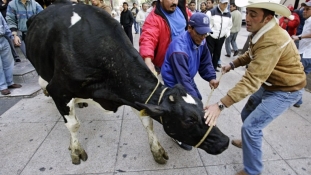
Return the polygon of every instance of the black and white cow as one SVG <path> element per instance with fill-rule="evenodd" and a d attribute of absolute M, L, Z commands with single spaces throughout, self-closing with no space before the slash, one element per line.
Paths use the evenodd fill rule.
<path fill-rule="evenodd" d="M 27 57 L 31 62 L 42 79 L 46 81 L 46 90 L 53 99 L 71 134 L 70 144 L 72 164 L 80 164 L 80 159 L 84 161 L 88 158 L 86 153 L 79 143 L 77 135 L 80 124 L 75 114 L 75 103 L 85 102 L 94 103 L 107 110 L 116 112 L 119 106 L 127 105 L 139 110 L 145 109 L 149 116 L 139 117 L 147 130 L 151 151 L 157 163 L 166 163 L 168 157 L 165 151 L 159 143 L 153 132 L 152 119 L 162 123 L 165 131 L 169 136 L 190 145 L 196 145 L 203 137 L 209 128 L 204 122 L 204 115 L 202 102 L 186 93 L 182 86 L 178 85 L 173 88 L 165 88 L 148 68 L 139 54 L 128 39 L 119 23 L 103 10 L 92 6 L 81 4 L 73 4 L 69 2 L 59 2 L 52 5 L 32 18 L 27 22 L 28 30 L 26 39 Z M 219 154 L 228 148 L 229 138 L 220 131 L 217 127 L 213 127 L 209 135 L 199 147 L 210 154 Z M 148 104 L 144 103 L 150 97 Z"/>

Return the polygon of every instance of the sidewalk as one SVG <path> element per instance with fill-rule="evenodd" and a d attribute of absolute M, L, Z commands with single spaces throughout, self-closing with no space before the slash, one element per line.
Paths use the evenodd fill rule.
<path fill-rule="evenodd" d="M 36 97 L 22 99 L 0 116 L 0 175 L 54 175 L 65 174 L 76 175 L 84 174 L 111 175 L 115 174 L 130 175 L 173 175 L 177 174 L 192 175 L 232 175 L 242 169 L 242 150 L 230 145 L 228 149 L 221 154 L 216 156 L 210 155 L 199 149 L 195 148 L 191 151 L 185 151 L 180 148 L 167 136 L 159 123 L 154 122 L 154 130 L 160 142 L 169 155 L 169 159 L 166 165 L 159 165 L 154 161 L 150 151 L 146 132 L 140 121 L 128 106 L 123 106 L 114 114 L 110 115 L 102 114 L 101 110 L 94 106 L 90 106 L 82 109 L 76 108 L 76 113 L 81 123 L 79 138 L 82 146 L 88 154 L 88 160 L 78 165 L 72 165 L 68 149 L 70 136 L 68 131 L 64 124 L 63 120 L 50 97 L 45 97 L 41 91 Z M 311 93 L 305 92 L 303 97 L 304 103 L 300 108 L 291 107 L 288 111 L 281 115 L 264 130 L 263 155 L 265 169 L 262 175 L 311 175 L 311 111 L 310 107 Z M 217 124 L 221 131 L 232 139 L 240 138 L 240 128 L 242 124 L 240 117 L 240 112 L 247 99 L 244 100 L 223 111 Z M 239 81 L 246 68 L 238 68 L 223 76 L 219 87 L 214 91 L 210 103 L 215 103 L 231 88 Z M 197 76 L 196 81 L 203 98 L 203 102 L 205 105 L 210 89 L 208 83 Z M 247 33 L 244 27 L 238 37 L 238 45 L 241 49 L 247 37 Z M 222 58 L 223 64 L 229 63 L 232 58 L 226 58 L 223 46 Z M 134 33 L 134 46 L 138 48 L 138 35 Z"/>

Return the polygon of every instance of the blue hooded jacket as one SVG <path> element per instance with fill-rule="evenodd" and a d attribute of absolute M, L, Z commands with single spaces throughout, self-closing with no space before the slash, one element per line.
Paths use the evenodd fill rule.
<path fill-rule="evenodd" d="M 161 68 L 161 72 L 165 86 L 172 87 L 179 83 L 183 85 L 189 94 L 200 99 L 202 99 L 201 95 L 198 90 L 194 81 L 195 74 L 196 75 L 198 71 L 200 75 L 204 80 L 209 81 L 216 79 L 216 74 L 212 62 L 211 56 L 209 51 L 207 47 L 205 38 L 199 46 L 194 43 L 188 31 L 186 31 L 172 41 L 169 46 L 166 53 L 164 62 Z"/>

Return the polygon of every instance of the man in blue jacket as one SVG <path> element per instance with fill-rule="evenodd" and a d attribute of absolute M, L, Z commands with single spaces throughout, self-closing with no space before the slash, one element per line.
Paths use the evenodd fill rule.
<path fill-rule="evenodd" d="M 205 14 L 201 13 L 196 13 L 191 16 L 189 21 L 188 30 L 183 33 L 177 38 L 171 42 L 165 56 L 165 60 L 162 66 L 161 71 L 162 76 L 164 82 L 166 86 L 171 87 L 178 83 L 183 85 L 189 94 L 202 100 L 202 98 L 193 79 L 198 71 L 200 75 L 204 80 L 209 81 L 210 87 L 217 88 L 220 82 L 216 78 L 216 73 L 212 63 L 211 55 L 207 47 L 205 38 L 211 30 L 209 27 L 209 18 Z"/>

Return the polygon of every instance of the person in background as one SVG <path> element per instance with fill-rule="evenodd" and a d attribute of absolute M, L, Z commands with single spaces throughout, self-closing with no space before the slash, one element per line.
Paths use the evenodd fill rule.
<path fill-rule="evenodd" d="M 294 7 L 292 5 L 288 5 L 287 7 L 292 13 L 292 17 L 294 18 L 293 20 L 289 20 L 289 19 L 285 17 L 281 17 L 279 20 L 279 24 L 282 28 L 288 32 L 290 36 L 295 35 L 296 35 L 297 31 L 297 27 L 299 26 L 300 22 L 299 15 L 295 12 L 294 11 Z"/>
<path fill-rule="evenodd" d="M 311 71 L 311 1 L 304 3 L 303 16 L 305 19 L 305 21 L 303 29 L 301 34 L 297 36 L 298 35 L 294 35 L 291 37 L 295 40 L 299 41 L 299 53 L 301 57 L 301 61 L 304 67 L 304 71 L 306 75 L 310 73 Z M 294 104 L 294 107 L 298 107 L 299 108 L 302 103 L 302 98 L 300 98 L 298 102 Z"/>
<path fill-rule="evenodd" d="M 96 6 L 103 9 L 109 13 L 111 16 L 112 14 L 112 12 L 111 7 L 103 3 L 99 0 L 91 0 L 92 5 L 95 6 Z"/>
<path fill-rule="evenodd" d="M 155 8 L 151 12 L 147 18 L 142 29 L 142 33 L 139 40 L 139 51 L 146 64 L 151 71 L 155 73 L 159 73 L 163 64 L 166 51 L 171 41 L 172 41 L 176 38 L 187 29 L 188 25 L 188 16 L 185 4 L 187 2 L 184 0 L 158 0 Z M 193 148 L 191 146 L 180 142 L 176 140 L 174 140 L 180 147 L 186 150 L 190 150 Z"/>
<path fill-rule="evenodd" d="M 217 70 L 217 66 L 221 68 L 221 65 L 217 63 L 220 61 L 221 51 L 224 42 L 226 38 L 230 36 L 230 30 L 232 26 L 232 22 L 231 15 L 227 8 L 228 4 L 228 0 L 220 0 L 220 2 L 218 6 L 207 12 L 207 16 L 209 17 L 210 21 L 210 27 L 212 31 L 212 34 L 208 35 L 209 36 L 205 39 L 207 40 L 207 45 L 212 56 L 212 60 L 215 71 L 219 72 L 219 70 Z"/>
<path fill-rule="evenodd" d="M 12 32 L 14 39 L 14 45 L 20 47 L 24 55 L 26 56 L 25 37 L 26 39 L 27 30 L 26 21 L 32 16 L 37 14 L 43 10 L 43 8 L 34 0 L 12 0 L 8 5 L 6 16 L 6 20 L 9 27 Z"/>
<path fill-rule="evenodd" d="M 134 19 L 131 11 L 129 10 L 128 9 L 128 4 L 127 2 L 123 2 L 123 11 L 121 12 L 120 19 L 120 23 L 123 27 L 124 30 L 126 34 L 130 40 L 132 44 L 133 44 L 133 42 L 132 27 L 134 20 Z"/>
<path fill-rule="evenodd" d="M 149 15 L 152 10 L 156 7 L 157 0 L 153 0 L 150 7 L 147 9 L 147 14 Z"/>
<path fill-rule="evenodd" d="M 303 12 L 305 4 L 306 3 L 301 3 L 301 7 L 298 9 L 293 12 L 295 12 L 299 15 L 299 19 L 300 21 L 299 25 L 297 29 L 296 35 L 298 36 L 301 35 L 305 21 L 304 17 L 303 16 Z M 294 40 L 295 43 L 297 48 L 299 49 L 299 40 Z M 306 2 L 309 2 L 309 0 L 306 0 Z"/>
<path fill-rule="evenodd" d="M 207 9 L 206 2 L 202 2 L 200 5 L 200 9 L 201 11 L 199 12 L 206 14 L 208 10 Z"/>
<path fill-rule="evenodd" d="M 221 112 L 225 107 L 229 108 L 232 105 L 251 95 L 241 112 L 241 118 L 243 122 L 241 130 L 242 140 L 233 140 L 232 144 L 242 148 L 244 169 L 235 174 L 238 175 L 257 175 L 263 172 L 262 149 L 263 129 L 289 108 L 301 98 L 303 88 L 306 84 L 306 78 L 297 48 L 288 33 L 279 26 L 274 14 L 290 17 L 291 13 L 286 6 L 279 4 L 280 0 L 255 0 L 251 1 L 236 1 L 236 5 L 240 7 L 246 7 L 246 30 L 251 33 L 251 40 L 248 51 L 227 65 L 222 68 L 222 72 L 225 73 L 238 67 L 250 64 L 242 78 L 220 101 L 215 104 L 205 107 L 206 113 L 204 117 L 208 125 L 215 125 L 216 120 Z"/>
<path fill-rule="evenodd" d="M 206 0 L 206 8 L 208 11 L 214 8 L 214 0 Z"/>
<path fill-rule="evenodd" d="M 230 5 L 230 9 L 232 18 L 232 27 L 230 30 L 230 36 L 227 38 L 226 39 L 225 43 L 226 53 L 228 53 L 224 56 L 231 57 L 231 52 L 230 43 L 232 47 L 233 48 L 234 52 L 233 56 L 237 56 L 239 52 L 238 49 L 236 42 L 236 39 L 239 31 L 240 31 L 242 24 L 242 16 L 240 12 L 240 11 L 237 10 L 237 5 L 236 7 L 235 3 L 231 3 Z"/>
<path fill-rule="evenodd" d="M 210 86 L 211 87 L 216 89 L 220 83 L 216 78 L 216 74 L 211 61 L 211 57 L 208 49 L 205 42 L 205 37 L 211 30 L 209 27 L 209 19 L 205 14 L 201 13 L 196 13 L 191 16 L 189 21 L 188 30 L 181 34 L 181 35 L 171 42 L 165 56 L 165 60 L 162 66 L 161 72 L 164 83 L 167 87 L 172 87 L 179 83 L 183 85 L 188 93 L 194 97 L 196 97 L 202 101 L 202 97 L 195 83 L 194 78 L 198 71 L 204 80 L 208 81 Z"/>
<path fill-rule="evenodd" d="M 193 16 L 194 13 L 196 13 L 200 11 L 196 10 L 196 5 L 195 1 L 191 1 L 189 4 L 189 9 Z"/>
<path fill-rule="evenodd" d="M 138 7 L 137 9 L 137 4 L 135 3 L 133 3 L 133 8 L 131 10 L 132 14 L 134 18 L 134 24 L 133 22 L 134 26 L 135 34 L 138 34 L 139 27 L 137 22 L 136 21 L 136 17 L 139 11 Z"/>
<path fill-rule="evenodd" d="M 18 88 L 23 87 L 19 84 L 14 84 L 13 81 L 13 72 L 14 62 L 12 54 L 8 40 L 3 36 L 6 36 L 11 39 L 13 39 L 12 33 L 11 32 L 6 22 L 1 13 L 0 14 L 0 63 L 0 87 L 1 95 L 8 95 L 11 93 L 9 89 L 10 88 Z"/>
<path fill-rule="evenodd" d="M 145 3 L 143 3 L 142 6 L 142 8 L 138 13 L 136 17 L 136 22 L 139 23 L 140 27 L 140 35 L 142 32 L 142 27 L 145 21 L 147 16 L 148 16 L 148 12 L 147 11 L 148 5 Z"/>

